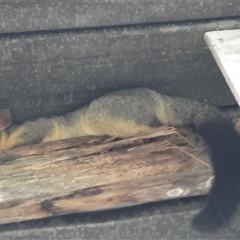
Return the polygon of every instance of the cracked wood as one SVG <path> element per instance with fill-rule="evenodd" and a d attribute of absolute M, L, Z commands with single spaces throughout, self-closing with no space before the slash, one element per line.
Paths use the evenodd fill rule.
<path fill-rule="evenodd" d="M 153 131 L 123 140 L 115 138 L 101 137 L 85 137 L 43 144 L 39 144 L 17 148 L 6 152 L 0 152 L 0 224 L 42 218 L 71 213 L 93 211 L 131 206 L 148 202 L 198 195 L 206 194 L 211 185 L 212 175 L 207 148 L 199 138 L 188 130 L 162 127 Z"/>

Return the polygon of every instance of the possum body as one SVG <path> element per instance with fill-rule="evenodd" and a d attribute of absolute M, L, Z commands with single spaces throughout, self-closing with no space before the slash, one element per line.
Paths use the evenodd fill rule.
<path fill-rule="evenodd" d="M 240 198 L 240 136 L 236 130 L 232 120 L 216 108 L 197 101 L 183 98 L 172 97 L 160 94 L 152 90 L 144 88 L 137 88 L 114 92 L 96 99 L 88 105 L 63 116 L 47 118 L 40 118 L 26 122 L 20 125 L 10 125 L 7 119 L 10 119 L 8 111 L 0 113 L 0 149 L 7 149 L 28 144 L 53 141 L 75 137 L 90 135 L 94 135 L 98 136 L 103 135 L 116 136 L 124 138 L 129 137 L 141 132 L 164 125 L 187 127 L 194 129 L 197 133 L 201 135 L 210 148 L 211 159 L 215 178 L 211 189 L 209 193 L 206 205 L 203 209 L 192 221 L 192 226 L 199 231 L 216 231 L 229 221 L 237 209 Z"/>

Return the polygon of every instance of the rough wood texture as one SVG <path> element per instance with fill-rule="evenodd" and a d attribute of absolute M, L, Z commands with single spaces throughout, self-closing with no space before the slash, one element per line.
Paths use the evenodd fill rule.
<path fill-rule="evenodd" d="M 205 33 L 204 37 L 217 63 L 224 77 L 238 103 L 240 106 L 240 73 L 239 69 L 240 63 L 240 29 L 236 30 L 237 29 L 233 30 L 217 31 L 209 32 Z"/>
<path fill-rule="evenodd" d="M 154 131 L 139 135 L 135 137 L 123 140 L 103 137 L 87 137 L 31 146 L 23 147 L 0 153 L 0 224 L 47 217 L 55 215 L 61 215 L 69 213 L 91 211 L 124 207 L 154 201 L 204 194 L 208 191 L 211 184 L 212 174 L 206 147 L 196 136 L 183 129 L 178 131 L 174 128 L 162 127 Z"/>

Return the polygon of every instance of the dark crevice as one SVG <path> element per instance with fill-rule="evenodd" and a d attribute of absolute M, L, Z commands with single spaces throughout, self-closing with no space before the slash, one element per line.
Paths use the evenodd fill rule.
<path fill-rule="evenodd" d="M 127 24 L 108 26 L 88 27 L 76 28 L 60 29 L 56 29 L 44 30 L 16 32 L 4 33 L 0 33 L 0 40 L 11 39 L 21 38 L 25 38 L 37 36 L 44 36 L 44 37 L 56 35 L 67 34 L 76 34 L 85 33 L 85 34 L 94 32 L 107 31 L 115 31 L 128 30 L 141 29 L 149 27 L 166 27 L 166 26 L 170 27 L 174 25 L 174 26 L 178 26 L 198 24 L 204 24 L 213 22 L 217 21 L 240 20 L 240 16 L 234 17 L 226 16 L 228 17 L 214 18 L 204 19 L 182 20 L 178 20 L 162 22 L 151 22 L 145 23 Z"/>

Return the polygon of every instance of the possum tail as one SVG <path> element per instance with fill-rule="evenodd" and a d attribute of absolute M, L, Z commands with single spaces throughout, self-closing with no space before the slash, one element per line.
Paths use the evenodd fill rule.
<path fill-rule="evenodd" d="M 212 187 L 209 193 L 207 203 L 205 207 L 192 221 L 192 226 L 196 229 L 202 231 L 212 231 L 222 227 L 226 223 L 229 221 L 236 211 L 240 200 L 240 136 L 235 130 L 233 122 L 229 119 L 225 117 L 220 117 L 215 121 L 209 121 L 197 127 L 197 132 L 203 137 L 205 141 L 210 147 L 211 160 L 215 177 Z"/>
<path fill-rule="evenodd" d="M 204 104 L 200 102 L 181 98 L 174 98 L 160 95 L 160 98 L 158 104 L 160 110 L 156 112 L 160 122 L 162 117 L 166 124 L 178 126 L 191 126 L 197 133 L 201 135 L 210 148 L 210 154 L 214 175 L 214 179 L 212 187 L 210 190 L 205 207 L 192 219 L 192 227 L 198 231 L 207 232 L 215 231 L 221 228 L 229 221 L 236 211 L 240 200 L 240 135 L 236 130 L 233 121 L 216 108 Z M 165 112 L 165 116 L 160 116 Z"/>

